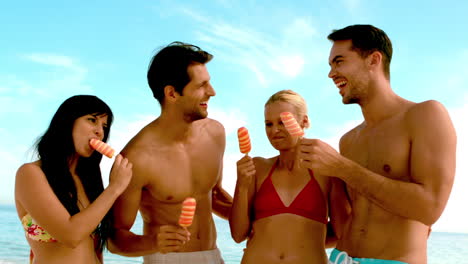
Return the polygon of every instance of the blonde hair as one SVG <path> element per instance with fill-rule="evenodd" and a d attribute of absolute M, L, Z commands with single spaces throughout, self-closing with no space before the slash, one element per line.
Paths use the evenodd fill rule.
<path fill-rule="evenodd" d="M 303 97 L 297 93 L 291 90 L 282 90 L 277 92 L 270 97 L 265 104 L 265 107 L 270 104 L 271 104 L 275 102 L 284 102 L 292 105 L 294 108 L 298 117 L 298 121 L 302 119 L 303 117 L 307 115 L 307 105 Z M 307 129 L 310 126 L 308 122 L 306 125 Z"/>

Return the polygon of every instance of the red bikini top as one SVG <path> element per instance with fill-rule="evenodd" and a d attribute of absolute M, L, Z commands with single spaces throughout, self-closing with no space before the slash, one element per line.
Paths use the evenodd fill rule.
<path fill-rule="evenodd" d="M 255 211 L 255 220 L 274 215 L 288 213 L 299 215 L 324 224 L 327 224 L 327 217 L 326 202 L 319 185 L 313 176 L 313 172 L 309 170 L 311 178 L 310 180 L 295 198 L 291 204 L 287 207 L 283 203 L 276 190 L 271 179 L 271 177 L 279 162 L 279 160 L 277 160 L 270 170 L 269 174 L 262 184 L 255 197 L 254 205 Z"/>

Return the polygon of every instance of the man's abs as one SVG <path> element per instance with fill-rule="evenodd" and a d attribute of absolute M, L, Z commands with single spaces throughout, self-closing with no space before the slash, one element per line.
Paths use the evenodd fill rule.
<path fill-rule="evenodd" d="M 342 239 L 338 242 L 337 249 L 347 252 L 350 256 L 355 257 L 383 259 L 417 259 L 425 258 L 426 254 L 426 243 L 428 232 L 428 227 L 422 223 L 397 216 L 392 214 L 359 195 L 353 203 L 353 214 L 350 220 L 351 222 L 344 231 Z"/>
<path fill-rule="evenodd" d="M 211 208 L 211 201 L 209 198 L 209 193 L 203 195 L 193 197 L 197 200 L 197 205 L 194 218 L 191 226 L 187 228 L 191 235 L 189 242 L 185 244 L 182 250 L 184 252 L 201 251 L 215 249 L 216 247 L 216 231 Z M 148 192 L 143 191 L 140 208 L 140 213 L 143 220 L 143 233 L 146 235 L 155 235 L 159 232 L 159 228 L 164 225 L 178 225 L 178 220 L 181 213 L 181 204 L 184 198 L 176 196 L 171 202 L 162 202 L 157 200 Z"/>

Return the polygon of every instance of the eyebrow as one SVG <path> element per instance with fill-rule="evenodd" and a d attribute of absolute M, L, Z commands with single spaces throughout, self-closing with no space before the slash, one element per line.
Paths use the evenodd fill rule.
<path fill-rule="evenodd" d="M 92 116 L 96 118 L 97 118 L 101 116 L 108 116 L 108 114 L 106 113 L 99 114 L 95 113 L 91 114 L 90 115 Z M 104 125 L 103 126 L 107 128 L 108 128 L 108 123 L 106 122 L 102 124 Z"/>
<path fill-rule="evenodd" d="M 328 64 L 331 65 L 331 64 L 336 62 L 338 59 L 343 58 L 345 57 L 341 55 L 339 55 L 335 56 L 332 60 L 331 63 Z"/>

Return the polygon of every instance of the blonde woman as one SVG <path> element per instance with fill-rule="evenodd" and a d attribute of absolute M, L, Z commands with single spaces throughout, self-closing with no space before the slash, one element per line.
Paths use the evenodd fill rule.
<path fill-rule="evenodd" d="M 309 127 L 309 122 L 306 103 L 300 95 L 290 90 L 284 90 L 276 93 L 269 98 L 265 105 L 265 128 L 267 136 L 272 146 L 279 151 L 279 155 L 271 158 L 245 156 L 237 162 L 237 181 L 230 221 L 232 237 L 238 243 L 248 238 L 247 246 L 242 259 L 242 264 L 265 263 L 299 264 L 304 263 L 327 263 L 327 257 L 325 249 L 329 211 L 329 200 L 332 188 L 331 179 L 313 173 L 297 164 L 296 151 L 300 138 L 291 136 L 285 128 L 280 117 L 281 112 L 292 112 L 302 129 Z M 347 213 L 343 207 L 341 216 L 345 217 Z"/>

